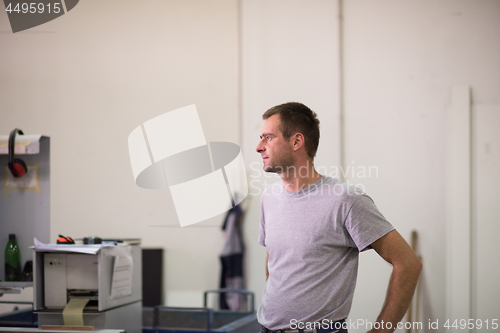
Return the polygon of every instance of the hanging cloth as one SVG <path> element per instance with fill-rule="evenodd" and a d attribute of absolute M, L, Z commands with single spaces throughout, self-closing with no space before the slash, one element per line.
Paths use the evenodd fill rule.
<path fill-rule="evenodd" d="M 243 273 L 243 262 L 244 248 L 240 222 L 243 212 L 239 206 L 235 206 L 228 211 L 222 229 L 225 230 L 225 240 L 223 249 L 220 256 L 222 269 L 220 284 L 220 288 L 239 289 L 245 289 Z M 245 295 L 233 293 L 220 293 L 220 309 L 228 309 L 234 311 L 246 311 L 247 307 Z"/>

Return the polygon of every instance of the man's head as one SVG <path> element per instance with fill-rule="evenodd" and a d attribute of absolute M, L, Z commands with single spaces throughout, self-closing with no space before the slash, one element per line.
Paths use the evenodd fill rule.
<path fill-rule="evenodd" d="M 261 135 L 261 140 L 256 149 L 262 155 L 264 163 L 264 170 L 270 172 L 282 172 L 286 168 L 294 165 L 294 161 L 302 155 L 303 158 L 312 160 L 315 156 L 319 143 L 320 134 L 319 127 L 319 121 L 316 114 L 306 106 L 300 103 L 291 102 L 276 106 L 270 109 L 263 114 L 263 119 L 266 120 Z"/>
<path fill-rule="evenodd" d="M 276 106 L 266 111 L 262 116 L 265 121 L 273 115 L 279 115 L 280 120 L 281 122 L 279 128 L 285 140 L 289 141 L 291 137 L 297 133 L 300 133 L 304 136 L 306 152 L 312 160 L 315 156 L 318 148 L 320 136 L 320 123 L 317 117 L 316 113 L 303 104 L 295 102 L 290 102 Z"/>

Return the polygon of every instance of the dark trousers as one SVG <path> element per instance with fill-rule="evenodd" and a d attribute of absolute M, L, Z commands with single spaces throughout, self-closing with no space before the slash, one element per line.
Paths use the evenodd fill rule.
<path fill-rule="evenodd" d="M 323 325 L 321 325 L 314 331 L 317 333 L 348 333 L 347 326 L 345 323 L 345 320 L 342 320 L 331 323 L 328 323 L 328 328 L 323 328 Z M 285 330 L 271 330 L 261 325 L 261 333 L 287 333 L 292 330 L 287 329 Z M 299 333 L 307 333 L 313 331 L 310 329 L 298 329 L 292 331 L 296 331 Z"/>

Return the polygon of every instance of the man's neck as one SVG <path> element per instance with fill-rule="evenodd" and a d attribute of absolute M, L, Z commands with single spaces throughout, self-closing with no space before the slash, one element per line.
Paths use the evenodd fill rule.
<path fill-rule="evenodd" d="M 287 171 L 280 173 L 280 177 L 282 178 L 284 187 L 287 191 L 292 192 L 296 192 L 306 188 L 314 183 L 323 176 L 316 171 L 312 162 L 308 161 L 308 163 L 299 166 L 295 166 Z"/>

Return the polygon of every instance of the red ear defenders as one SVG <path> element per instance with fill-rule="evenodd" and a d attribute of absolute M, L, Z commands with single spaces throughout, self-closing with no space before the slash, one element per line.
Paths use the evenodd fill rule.
<path fill-rule="evenodd" d="M 27 172 L 27 167 L 24 161 L 20 159 L 15 158 L 14 150 L 15 148 L 15 137 L 17 132 L 21 135 L 25 135 L 21 130 L 16 128 L 10 133 L 9 140 L 9 159 L 8 166 L 14 178 L 20 178 L 24 176 Z"/>

